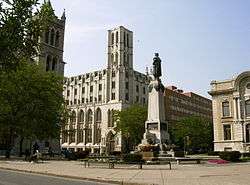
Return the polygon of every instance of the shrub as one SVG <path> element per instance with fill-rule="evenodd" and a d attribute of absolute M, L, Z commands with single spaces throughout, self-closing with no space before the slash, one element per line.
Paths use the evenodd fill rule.
<path fill-rule="evenodd" d="M 77 151 L 79 152 L 75 152 L 75 157 L 78 159 L 82 159 L 86 158 L 89 154 L 89 151 Z"/>
<path fill-rule="evenodd" d="M 208 156 L 219 156 L 219 153 L 221 152 L 215 151 L 209 151 L 208 154 Z"/>
<path fill-rule="evenodd" d="M 250 157 L 250 153 L 243 153 L 242 156 L 245 157 Z"/>
<path fill-rule="evenodd" d="M 234 162 L 239 161 L 240 156 L 241 158 L 241 153 L 238 151 L 232 151 L 228 152 L 230 151 L 226 151 L 224 152 L 220 152 L 219 155 L 221 159 Z"/>
<path fill-rule="evenodd" d="M 184 157 L 185 155 L 184 156 L 184 151 L 174 151 L 174 156 L 177 157 Z"/>
<path fill-rule="evenodd" d="M 142 156 L 141 154 L 127 154 L 123 155 L 123 161 L 126 162 L 142 162 L 143 161 Z"/>

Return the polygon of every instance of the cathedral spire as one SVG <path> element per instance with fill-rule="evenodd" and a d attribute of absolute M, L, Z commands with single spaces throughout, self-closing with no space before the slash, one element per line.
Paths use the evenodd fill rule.
<path fill-rule="evenodd" d="M 66 19 L 66 17 L 65 8 L 61 17 L 61 20 L 65 21 Z"/>

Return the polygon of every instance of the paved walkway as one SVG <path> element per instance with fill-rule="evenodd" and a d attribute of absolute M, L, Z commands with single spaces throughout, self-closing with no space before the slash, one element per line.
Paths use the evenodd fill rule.
<path fill-rule="evenodd" d="M 108 169 L 106 166 L 85 168 L 81 162 L 77 161 L 46 161 L 42 163 L 32 163 L 21 161 L 0 161 L 0 168 L 10 169 L 40 173 L 61 176 L 71 177 L 83 179 L 93 179 L 99 181 L 117 182 L 126 184 L 133 183 L 141 184 L 182 185 L 250 185 L 250 163 L 239 163 L 218 165 L 214 164 L 196 164 L 172 165 L 172 170 L 168 170 L 168 165 L 143 166 L 142 170 L 137 169 L 136 166 L 126 166 L 126 168 L 121 166 L 116 169 Z"/>

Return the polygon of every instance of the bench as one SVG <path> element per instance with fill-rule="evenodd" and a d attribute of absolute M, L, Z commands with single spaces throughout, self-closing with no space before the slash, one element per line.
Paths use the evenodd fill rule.
<path fill-rule="evenodd" d="M 184 157 L 182 158 L 178 157 L 174 159 L 176 160 L 178 165 L 179 165 L 181 161 L 196 161 L 198 165 L 199 163 L 200 165 L 201 159 L 199 158 L 190 158 Z"/>
<path fill-rule="evenodd" d="M 147 163 L 141 162 L 120 162 L 116 160 L 109 160 L 105 162 L 102 163 L 107 164 L 108 164 L 108 168 L 110 169 L 114 169 L 115 167 L 115 165 L 120 165 L 118 164 L 122 165 L 124 164 L 125 165 L 137 165 L 138 169 L 142 169 L 143 165 L 147 165 Z M 90 163 L 98 163 L 100 162 L 90 160 L 88 159 L 83 159 L 85 160 L 80 160 L 84 162 L 84 166 L 85 168 L 90 167 Z M 157 164 L 161 164 L 161 165 L 166 164 L 170 165 L 169 166 L 170 171 L 171 169 L 171 162 L 169 161 L 157 161 L 156 160 Z"/>

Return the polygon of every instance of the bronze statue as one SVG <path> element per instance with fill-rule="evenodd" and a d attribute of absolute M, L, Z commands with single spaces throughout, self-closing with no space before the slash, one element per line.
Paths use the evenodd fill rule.
<path fill-rule="evenodd" d="M 157 79 L 162 76 L 161 65 L 161 59 L 159 58 L 159 54 L 157 53 L 155 53 L 155 57 L 153 59 L 153 76 Z"/>

